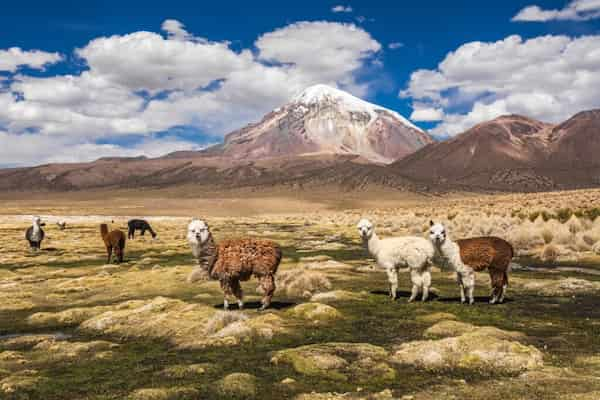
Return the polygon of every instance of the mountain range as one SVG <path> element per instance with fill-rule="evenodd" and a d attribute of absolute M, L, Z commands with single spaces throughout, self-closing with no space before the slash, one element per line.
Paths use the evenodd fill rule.
<path fill-rule="evenodd" d="M 293 189 L 319 187 L 334 190 L 356 190 L 375 186 L 394 189 L 425 191 L 465 190 L 472 191 L 536 191 L 600 186 L 600 163 L 596 156 L 600 150 L 600 110 L 583 111 L 562 123 L 554 125 L 517 115 L 504 116 L 477 125 L 463 133 L 444 141 L 436 141 L 425 132 L 394 111 L 369 103 L 340 90 L 323 85 L 308 87 L 286 104 L 268 113 L 259 122 L 250 124 L 225 136 L 223 143 L 200 151 L 175 152 L 159 158 L 103 158 L 90 163 L 56 164 L 0 170 L 0 190 L 9 192 L 20 191 L 64 191 L 90 189 L 152 188 L 182 185 L 190 185 L 217 190 L 240 188 L 260 189 L 278 187 Z"/>

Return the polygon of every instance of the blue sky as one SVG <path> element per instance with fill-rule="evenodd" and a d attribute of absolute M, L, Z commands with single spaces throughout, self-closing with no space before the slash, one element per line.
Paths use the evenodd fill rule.
<path fill-rule="evenodd" d="M 480 121 L 507 112 L 517 112 L 555 123 L 582 109 L 600 106 L 600 98 L 591 88 L 599 79 L 600 17 L 598 0 L 552 1 L 504 1 L 493 4 L 476 1 L 423 1 L 419 2 L 357 1 L 170 2 L 148 1 L 72 1 L 4 3 L 0 20 L 0 145 L 0 165 L 24 165 L 47 161 L 80 161 L 110 155 L 143 153 L 152 156 L 161 152 L 215 143 L 229 130 L 260 117 L 304 85 L 323 82 L 336 85 L 366 99 L 395 110 L 441 137 L 457 133 Z M 144 30 L 160 36 L 130 36 Z M 174 63 L 164 68 L 166 50 Z M 332 12 L 335 5 L 344 12 Z M 319 41 L 312 52 L 309 46 Z"/>

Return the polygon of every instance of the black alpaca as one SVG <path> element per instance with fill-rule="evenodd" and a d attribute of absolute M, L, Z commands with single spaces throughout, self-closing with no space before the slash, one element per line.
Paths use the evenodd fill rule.
<path fill-rule="evenodd" d="M 150 225 L 146 220 L 138 219 L 133 219 L 128 221 L 128 238 L 133 240 L 136 230 L 141 231 L 141 235 L 144 237 L 145 231 L 149 231 L 154 239 L 157 235 L 153 230 Z"/>

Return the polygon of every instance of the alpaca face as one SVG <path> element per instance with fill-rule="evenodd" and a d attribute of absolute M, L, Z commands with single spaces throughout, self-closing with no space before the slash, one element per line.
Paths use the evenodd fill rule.
<path fill-rule="evenodd" d="M 45 226 L 45 223 L 42 223 L 41 217 L 37 216 L 33 218 L 33 226 L 42 227 L 40 226 Z"/>
<path fill-rule="evenodd" d="M 370 239 L 372 235 L 374 230 L 374 226 L 373 225 L 369 220 L 365 219 L 361 219 L 357 225 L 357 228 L 361 237 L 361 238 L 366 240 Z"/>
<path fill-rule="evenodd" d="M 187 236 L 190 243 L 198 244 L 202 244 L 206 242 L 209 236 L 209 229 L 207 224 L 203 220 L 194 219 L 189 223 L 188 228 L 188 234 Z"/>
<path fill-rule="evenodd" d="M 438 223 L 433 223 L 433 221 L 430 221 L 430 228 L 429 237 L 432 242 L 437 245 L 441 245 L 445 242 L 447 237 L 447 233 L 445 228 L 442 224 Z"/>

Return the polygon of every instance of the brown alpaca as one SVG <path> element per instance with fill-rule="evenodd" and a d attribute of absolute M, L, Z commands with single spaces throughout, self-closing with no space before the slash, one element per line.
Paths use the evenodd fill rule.
<path fill-rule="evenodd" d="M 491 278 L 492 291 L 490 303 L 503 302 L 508 281 L 508 269 L 514 254 L 512 245 L 503 239 L 496 237 L 478 237 L 453 241 L 442 224 L 430 221 L 430 239 L 434 245 L 443 265 L 449 266 L 457 272 L 457 279 L 461 292 L 461 302 L 474 303 L 475 272 L 488 270 Z"/>
<path fill-rule="evenodd" d="M 460 249 L 460 256 L 464 264 L 469 266 L 478 273 L 487 269 L 491 279 L 492 295 L 491 293 L 492 302 L 503 302 L 505 289 L 508 285 L 508 269 L 514 254 L 513 246 L 505 240 L 497 237 L 478 237 L 465 239 L 461 239 L 456 241 Z"/>
<path fill-rule="evenodd" d="M 225 296 L 224 301 L 224 308 L 228 309 L 229 305 L 227 297 L 232 295 L 237 298 L 239 309 L 243 308 L 243 294 L 240 282 L 249 280 L 254 275 L 259 281 L 259 286 L 263 293 L 261 311 L 269 306 L 276 288 L 275 283 L 275 275 L 282 257 L 282 253 L 279 245 L 273 241 L 250 238 L 225 240 L 216 245 L 206 223 L 202 221 L 195 220 L 190 223 L 188 237 L 194 253 L 198 257 L 199 267 L 189 276 L 188 281 L 197 280 L 199 275 L 208 273 L 209 278 L 219 281 Z M 203 234 L 208 234 L 205 239 L 199 232 L 204 229 Z"/>
<path fill-rule="evenodd" d="M 123 262 L 123 260 L 125 245 L 126 240 L 125 235 L 122 231 L 117 229 L 109 232 L 107 224 L 101 224 L 100 227 L 101 236 L 105 244 L 107 253 L 107 263 L 111 263 L 112 254 L 113 250 L 116 256 L 119 263 Z"/>

